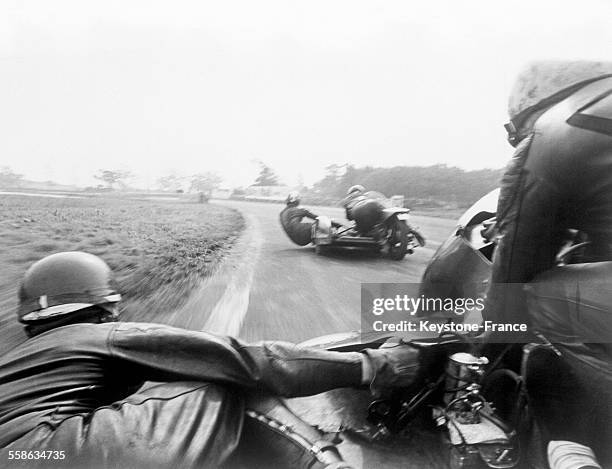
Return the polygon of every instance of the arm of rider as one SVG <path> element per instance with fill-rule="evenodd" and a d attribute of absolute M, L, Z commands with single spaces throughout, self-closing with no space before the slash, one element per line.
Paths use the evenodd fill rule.
<path fill-rule="evenodd" d="M 313 213 L 306 209 L 304 209 L 304 217 L 314 220 L 316 220 L 317 216 L 317 215 Z"/>
<path fill-rule="evenodd" d="M 153 381 L 196 380 L 226 383 L 254 389 L 260 389 L 280 396 L 289 397 L 310 395 L 341 387 L 357 387 L 369 382 L 374 386 L 404 386 L 411 383 L 418 367 L 418 351 L 410 346 L 393 347 L 383 352 L 379 350 L 368 351 L 366 360 L 364 354 L 357 352 L 337 352 L 315 349 L 284 342 L 264 342 L 257 344 L 246 344 L 236 339 L 161 325 L 130 323 L 118 323 L 110 339 L 109 347 L 116 358 L 131 363 L 144 379 Z"/>

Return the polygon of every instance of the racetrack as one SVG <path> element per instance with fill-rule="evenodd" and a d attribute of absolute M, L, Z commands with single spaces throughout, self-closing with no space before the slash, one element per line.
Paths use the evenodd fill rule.
<path fill-rule="evenodd" d="M 413 215 L 411 223 L 419 228 L 427 239 L 427 245 L 401 261 L 392 261 L 370 252 L 337 250 L 321 256 L 316 255 L 313 247 L 300 247 L 293 244 L 282 230 L 277 216 L 284 206 L 277 204 L 229 201 L 215 201 L 220 204 L 240 210 L 247 220 L 247 228 L 216 276 L 204 281 L 192 294 L 186 304 L 167 319 L 169 323 L 185 327 L 238 336 L 248 341 L 271 339 L 299 342 L 316 336 L 360 329 L 360 284 L 366 282 L 418 282 L 429 258 L 455 225 L 455 220 Z M 342 209 L 312 207 L 312 212 L 338 219 L 344 218 Z"/>

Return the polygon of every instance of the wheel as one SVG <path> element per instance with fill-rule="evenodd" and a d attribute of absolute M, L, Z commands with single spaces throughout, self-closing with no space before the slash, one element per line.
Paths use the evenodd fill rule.
<path fill-rule="evenodd" d="M 408 228 L 405 222 L 400 220 L 395 220 L 389 231 L 388 244 L 389 248 L 388 253 L 388 258 L 395 260 L 402 260 L 408 252 Z"/>

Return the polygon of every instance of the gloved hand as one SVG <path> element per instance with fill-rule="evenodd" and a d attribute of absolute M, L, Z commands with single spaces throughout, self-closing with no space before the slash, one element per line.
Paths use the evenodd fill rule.
<path fill-rule="evenodd" d="M 365 381 L 369 382 L 371 392 L 375 397 L 379 397 L 384 389 L 388 389 L 394 387 L 406 387 L 411 385 L 415 380 L 419 372 L 420 352 L 417 348 L 409 344 L 401 344 L 391 347 L 385 347 L 377 349 L 367 349 L 363 352 L 367 361 L 366 366 L 367 372 L 364 377 Z"/>

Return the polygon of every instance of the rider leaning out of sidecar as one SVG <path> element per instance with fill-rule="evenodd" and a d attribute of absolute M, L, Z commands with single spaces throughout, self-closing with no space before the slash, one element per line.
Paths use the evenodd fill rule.
<path fill-rule="evenodd" d="M 285 201 L 286 207 L 281 211 L 279 216 L 281 224 L 285 232 L 293 242 L 300 246 L 306 246 L 312 242 L 312 225 L 318 216 L 309 210 L 300 206 L 301 200 L 299 193 L 296 191 L 292 191 L 288 195 Z M 340 223 L 330 220 L 331 227 L 336 228 L 343 227 Z"/>
<path fill-rule="evenodd" d="M 20 287 L 18 317 L 30 338 L 0 358 L 0 461 L 10 467 L 165 468 L 267 467 L 346 468 L 335 446 L 283 406 L 277 396 L 306 396 L 339 387 L 371 386 L 371 390 L 412 384 L 419 369 L 419 351 L 407 344 L 388 349 L 345 353 L 324 351 L 282 342 L 243 343 L 237 339 L 157 324 L 118 322 L 118 295 L 108 266 L 97 256 L 80 252 L 52 254 L 33 264 L 26 272 Z"/>
<path fill-rule="evenodd" d="M 286 207 L 281 211 L 279 216 L 282 227 L 291 240 L 298 245 L 305 246 L 311 243 L 312 239 L 312 223 L 317 219 L 317 215 L 305 208 L 300 206 L 301 200 L 298 191 L 291 191 L 288 195 L 285 201 Z"/>

